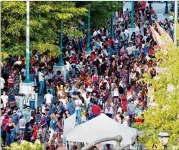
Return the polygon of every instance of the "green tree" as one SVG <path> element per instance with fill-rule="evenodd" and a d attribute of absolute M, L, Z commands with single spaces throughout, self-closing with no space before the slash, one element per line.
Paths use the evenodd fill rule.
<path fill-rule="evenodd" d="M 145 74 L 145 79 L 148 83 L 152 84 L 152 88 L 156 89 L 155 90 L 153 94 L 156 102 L 158 106 L 153 107 L 149 107 L 144 113 L 144 120 L 145 118 L 144 124 L 140 125 L 141 126 L 136 125 L 136 127 L 143 131 L 144 135 L 140 138 L 141 142 L 145 143 L 149 149 L 152 149 L 152 144 L 157 144 L 161 150 L 161 146 L 157 136 L 159 132 L 163 131 L 163 130 L 168 132 L 170 136 L 169 145 L 169 149 L 172 149 L 172 146 L 177 145 L 178 140 L 179 136 L 179 93 L 179 63 L 178 59 L 179 55 L 179 47 L 174 46 L 174 44 L 171 45 L 167 45 L 167 48 L 168 54 L 166 55 L 163 54 L 162 50 L 156 53 L 156 61 L 158 60 L 162 60 L 162 61 L 159 65 L 159 66 L 163 71 L 156 77 L 152 79 L 151 78 L 149 74 Z"/>
<path fill-rule="evenodd" d="M 83 8 L 76 8 L 74 2 L 40 2 L 34 1 L 30 3 L 30 51 L 38 50 L 42 53 L 48 50 L 50 51 L 50 55 L 54 56 L 58 56 L 59 52 L 59 23 L 61 19 L 64 23 L 64 26 L 68 24 L 67 28 L 72 25 L 71 20 L 76 19 L 81 16 L 86 14 L 87 9 Z M 21 1 L 22 2 L 8 2 L 2 1 L 2 7 L 1 11 L 2 15 L 2 51 L 8 52 L 9 54 L 16 55 L 24 55 L 25 51 L 26 31 L 26 3 Z M 74 35 L 80 36 L 82 33 L 78 31 L 72 31 L 68 29 L 64 29 L 65 32 L 69 34 Z M 74 25 L 75 27 L 75 22 Z"/>
<path fill-rule="evenodd" d="M 120 12 L 123 7 L 123 2 L 121 1 L 94 1 L 96 2 L 91 1 L 87 1 L 81 2 L 81 1 L 79 2 L 75 2 L 77 7 L 83 7 L 90 8 L 91 14 L 91 26 L 92 28 L 96 28 L 107 27 L 107 22 L 112 16 L 116 10 L 120 10 Z M 87 20 L 87 18 L 84 19 Z"/>
<path fill-rule="evenodd" d="M 7 150 L 43 150 L 44 148 L 45 147 L 41 144 L 39 143 L 41 142 L 37 141 L 34 143 L 29 142 L 25 141 L 21 141 L 23 142 L 20 144 L 16 143 L 18 142 L 12 143 L 8 148 L 7 146 Z"/>

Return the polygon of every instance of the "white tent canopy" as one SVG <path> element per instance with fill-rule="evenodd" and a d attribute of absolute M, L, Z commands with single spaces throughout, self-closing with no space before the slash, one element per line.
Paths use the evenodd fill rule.
<path fill-rule="evenodd" d="M 77 142 L 90 143 L 94 141 L 98 140 L 102 138 L 109 137 L 113 137 L 119 135 L 123 136 L 122 137 L 122 140 L 121 145 L 126 145 L 131 144 L 135 141 L 137 134 L 137 129 L 131 128 L 118 123 L 114 120 L 108 117 L 104 114 L 102 114 L 97 117 L 80 125 L 76 126 L 76 127 L 67 133 L 66 140 L 72 142 Z"/>

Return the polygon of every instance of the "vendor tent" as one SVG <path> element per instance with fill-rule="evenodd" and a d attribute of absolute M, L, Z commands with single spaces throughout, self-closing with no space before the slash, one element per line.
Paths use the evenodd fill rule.
<path fill-rule="evenodd" d="M 123 136 L 122 137 L 122 140 L 121 145 L 126 145 L 131 144 L 135 141 L 137 134 L 137 129 L 131 128 L 118 123 L 114 120 L 110 118 L 104 114 L 102 114 L 97 117 L 80 125 L 77 126 L 67 133 L 66 140 L 72 142 L 79 142 L 90 143 L 96 140 L 107 137 L 113 137 L 119 135 Z"/>

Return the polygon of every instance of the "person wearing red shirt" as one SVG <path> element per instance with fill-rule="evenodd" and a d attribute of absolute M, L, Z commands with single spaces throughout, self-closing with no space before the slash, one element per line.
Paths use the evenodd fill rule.
<path fill-rule="evenodd" d="M 127 112 L 127 101 L 125 96 L 123 94 L 121 97 L 121 103 L 123 112 Z"/>
<path fill-rule="evenodd" d="M 93 60 L 94 62 L 94 60 L 96 57 L 95 53 L 93 52 L 92 52 L 90 57 L 92 62 Z"/>
<path fill-rule="evenodd" d="M 37 123 L 36 122 L 34 126 L 33 126 L 32 139 L 33 140 L 37 138 L 38 134 L 38 130 L 40 129 Z"/>
<path fill-rule="evenodd" d="M 100 106 L 98 106 L 96 102 L 92 105 L 91 110 L 92 114 L 92 118 L 94 118 L 98 116 L 99 114 L 100 116 L 100 109 L 101 111 Z"/>
<path fill-rule="evenodd" d="M 154 53 L 154 51 L 152 47 L 150 47 L 149 52 L 149 56 L 152 57 L 153 57 Z"/>
<path fill-rule="evenodd" d="M 144 13 L 146 6 L 146 1 L 142 1 L 142 5 L 141 3 L 142 7 L 141 10 L 142 8 L 142 13 L 144 17 Z"/>

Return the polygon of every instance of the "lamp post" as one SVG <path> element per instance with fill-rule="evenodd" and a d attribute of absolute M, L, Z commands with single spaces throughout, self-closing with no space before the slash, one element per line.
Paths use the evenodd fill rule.
<path fill-rule="evenodd" d="M 174 43 L 176 47 L 177 45 L 177 35 L 176 34 L 177 30 L 175 29 L 177 29 L 178 15 L 178 0 L 175 0 L 175 11 L 174 16 L 175 14 L 174 19 Z"/>
<path fill-rule="evenodd" d="M 165 149 L 167 149 L 167 145 L 169 141 L 169 134 L 165 131 L 161 131 L 158 135 L 159 140 L 161 144 L 164 148 Z"/>
<path fill-rule="evenodd" d="M 90 9 L 88 9 L 88 18 L 87 31 L 87 48 L 85 52 L 86 54 L 90 54 L 91 53 L 90 42 Z"/>
<path fill-rule="evenodd" d="M 131 1 L 131 21 L 130 28 L 134 28 L 135 27 L 134 22 L 134 1 Z"/>
<path fill-rule="evenodd" d="M 63 49 L 62 43 L 63 35 L 63 23 L 64 22 L 60 21 L 60 35 L 59 44 L 60 50 L 59 59 L 59 63 L 58 61 L 57 66 L 64 66 L 62 54 L 63 54 L 62 48 Z"/>
<path fill-rule="evenodd" d="M 168 11 L 168 1 L 166 1 L 165 12 L 166 14 L 170 13 Z"/>
<path fill-rule="evenodd" d="M 148 1 L 149 5 L 150 10 L 152 6 L 152 1 Z"/>
<path fill-rule="evenodd" d="M 114 23 L 113 25 L 114 20 L 114 16 L 112 16 L 111 19 L 111 39 L 114 40 Z"/>
<path fill-rule="evenodd" d="M 111 19 L 111 26 L 110 37 L 112 40 L 113 42 L 114 38 L 114 23 L 113 25 L 114 21 L 114 16 L 112 16 Z M 110 45 L 110 56 L 112 56 L 112 47 L 111 46 L 113 45 Z"/>
<path fill-rule="evenodd" d="M 27 0 L 26 5 L 26 77 L 24 82 L 26 83 L 30 83 L 31 82 L 30 79 L 29 71 L 30 63 L 30 53 L 29 49 L 30 39 L 30 31 L 29 27 L 30 17 L 29 4 L 29 0 Z"/>

